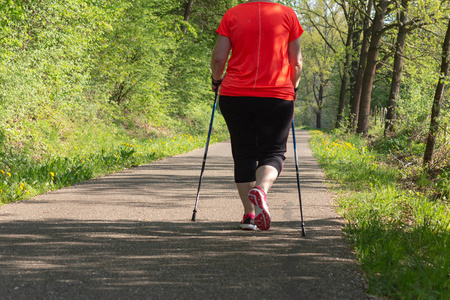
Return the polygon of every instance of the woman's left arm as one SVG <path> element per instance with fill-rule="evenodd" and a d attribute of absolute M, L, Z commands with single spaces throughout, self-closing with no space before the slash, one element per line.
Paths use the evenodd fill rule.
<path fill-rule="evenodd" d="M 294 87 L 295 88 L 297 88 L 299 84 L 300 80 L 301 73 L 303 65 L 302 55 L 301 50 L 301 39 L 299 36 L 298 38 L 294 40 L 288 44 L 288 52 L 289 62 L 291 69 L 291 80 Z"/>

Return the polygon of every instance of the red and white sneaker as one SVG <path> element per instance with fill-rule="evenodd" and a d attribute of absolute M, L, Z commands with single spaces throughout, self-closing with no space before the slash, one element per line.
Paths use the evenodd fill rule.
<path fill-rule="evenodd" d="M 240 224 L 240 228 L 244 230 L 256 230 L 255 220 L 255 215 L 251 213 L 247 213 L 249 214 L 244 214 L 243 218 Z"/>
<path fill-rule="evenodd" d="M 248 195 L 249 199 L 255 206 L 255 225 L 261 230 L 268 230 L 270 227 L 271 219 L 269 209 L 266 200 L 266 194 L 260 187 L 256 186 L 250 190 Z"/>

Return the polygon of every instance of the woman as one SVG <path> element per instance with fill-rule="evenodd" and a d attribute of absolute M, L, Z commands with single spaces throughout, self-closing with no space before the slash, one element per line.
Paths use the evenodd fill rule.
<path fill-rule="evenodd" d="M 234 176 L 238 192 L 244 207 L 244 216 L 239 227 L 253 231 L 257 227 L 261 230 L 269 230 L 271 221 L 270 213 L 266 200 L 266 196 L 270 188 L 281 172 L 286 151 L 286 144 L 294 112 L 294 102 L 302 68 L 302 60 L 300 38 L 303 30 L 294 11 L 290 8 L 270 1 L 257 1 L 251 0 L 227 10 L 217 30 L 219 35 L 211 58 L 212 80 L 212 90 L 217 93 L 220 87 L 219 105 L 228 127 L 230 133 L 234 166 Z M 222 77 L 227 62 L 226 76 Z M 229 51 L 232 50 L 231 58 L 228 62 Z"/>

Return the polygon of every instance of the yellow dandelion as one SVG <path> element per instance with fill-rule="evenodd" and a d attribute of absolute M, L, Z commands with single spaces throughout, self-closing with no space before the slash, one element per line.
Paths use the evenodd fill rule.
<path fill-rule="evenodd" d="M 12 176 L 11 173 L 7 172 L 6 174 L 10 177 Z"/>
<path fill-rule="evenodd" d="M 2 170 L 0 170 L 1 173 L 4 174 L 6 173 Z"/>
<path fill-rule="evenodd" d="M 50 174 L 53 178 L 55 176 L 54 172 L 50 172 Z"/>
<path fill-rule="evenodd" d="M 26 194 L 29 195 L 30 193 L 31 192 L 27 191 Z"/>

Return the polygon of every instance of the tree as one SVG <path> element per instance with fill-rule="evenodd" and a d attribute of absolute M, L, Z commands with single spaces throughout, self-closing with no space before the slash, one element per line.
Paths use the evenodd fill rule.
<path fill-rule="evenodd" d="M 328 82 L 328 79 L 324 78 L 324 74 L 321 72 L 318 73 L 314 74 L 314 78 L 313 91 L 314 97 L 316 104 L 315 115 L 316 113 L 316 127 L 319 129 L 323 128 L 322 127 L 322 113 L 323 103 L 325 98 L 324 91 L 327 86 Z"/>
<path fill-rule="evenodd" d="M 431 116 L 431 120 L 427 140 L 426 149 L 424 154 L 423 165 L 426 166 L 432 162 L 433 154 L 436 142 L 436 137 L 439 127 L 439 118 L 442 100 L 445 87 L 445 82 L 449 73 L 450 57 L 450 18 L 449 21 L 446 33 L 443 44 L 442 51 L 440 74 L 436 89 L 432 107 Z"/>
<path fill-rule="evenodd" d="M 397 9 L 397 20 L 398 32 L 395 45 L 394 59 L 392 77 L 388 102 L 384 134 L 387 135 L 388 133 L 395 132 L 395 127 L 397 119 L 397 105 L 402 78 L 405 47 L 408 34 L 415 30 L 423 28 L 428 24 L 434 23 L 441 18 L 441 14 L 446 14 L 438 8 L 441 6 L 435 1 L 430 1 L 425 4 L 419 2 L 408 0 L 402 0 Z M 426 49 L 421 49 L 422 54 L 426 52 Z"/>
<path fill-rule="evenodd" d="M 301 1 L 299 10 L 303 19 L 301 22 L 307 36 L 302 42 L 302 51 L 307 54 L 304 54 L 304 63 L 309 67 L 304 69 L 302 77 L 303 84 L 312 86 L 312 92 L 310 96 L 313 98 L 310 102 L 315 115 L 316 125 L 320 129 L 323 125 L 322 113 L 324 108 L 333 106 L 333 111 L 336 111 L 335 106 L 332 102 L 334 94 L 329 91 L 335 89 L 334 79 L 335 69 L 342 69 L 343 62 L 336 58 L 346 51 L 344 49 L 346 38 L 346 22 L 345 17 L 341 10 L 340 2 L 321 0 L 313 3 L 306 1 Z M 334 122 L 335 124 L 335 120 L 326 120 Z"/>
<path fill-rule="evenodd" d="M 375 16 L 372 24 L 371 33 L 371 40 L 367 55 L 367 60 L 364 72 L 363 83 L 361 89 L 360 107 L 358 120 L 357 133 L 367 134 L 369 129 L 370 109 L 371 94 L 379 55 L 381 43 L 384 31 L 384 25 L 385 17 L 390 1 L 388 0 L 379 0 L 375 8 Z"/>
<path fill-rule="evenodd" d="M 353 90 L 350 99 L 350 122 L 349 127 L 355 129 L 359 118 L 359 112 L 361 93 L 363 82 L 369 44 L 369 39 L 370 17 L 373 5 L 373 0 L 369 0 L 366 5 L 360 5 L 366 9 L 364 10 L 359 9 L 359 21 L 358 23 L 362 24 L 362 28 L 358 30 L 355 34 L 355 38 L 359 35 L 362 30 L 363 38 L 360 47 L 360 53 L 356 68 L 354 68 L 354 81 Z M 356 48 L 357 39 L 354 39 L 353 42 L 354 48 Z M 358 6 L 358 3 L 354 4 Z"/>
<path fill-rule="evenodd" d="M 384 135 L 394 131 L 394 124 L 396 117 L 396 112 L 397 100 L 400 88 L 401 79 L 403 68 L 403 54 L 406 41 L 406 37 L 408 30 L 407 26 L 408 16 L 408 8 L 409 0 L 402 0 L 399 8 L 398 17 L 398 24 L 399 26 L 395 49 L 393 72 L 389 96 L 387 110 Z"/>
<path fill-rule="evenodd" d="M 355 19 L 356 15 L 356 10 L 350 1 L 348 8 L 345 4 L 345 1 L 340 2 L 336 3 L 341 7 L 347 22 L 347 34 L 345 45 L 345 57 L 343 69 L 343 73 L 341 79 L 341 83 L 338 108 L 335 127 L 338 128 L 340 127 L 344 116 L 344 111 L 348 87 L 348 83 L 349 79 L 353 53 L 352 50 L 352 44 L 354 40 Z"/>

